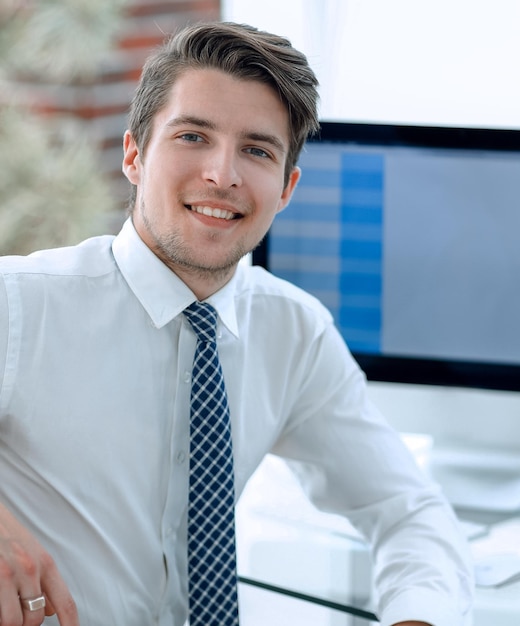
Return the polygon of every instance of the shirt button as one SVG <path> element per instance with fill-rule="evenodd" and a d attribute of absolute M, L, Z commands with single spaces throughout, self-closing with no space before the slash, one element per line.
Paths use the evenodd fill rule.
<path fill-rule="evenodd" d="M 170 526 L 166 529 L 166 536 L 170 537 L 173 533 L 173 528 L 174 527 Z"/>
<path fill-rule="evenodd" d="M 183 378 L 185 383 L 189 383 L 191 379 L 191 375 L 190 371 L 185 370 Z"/>
<path fill-rule="evenodd" d="M 186 458 L 186 456 L 185 452 L 181 451 L 179 451 L 176 456 L 177 463 L 179 464 L 183 464 Z"/>
<path fill-rule="evenodd" d="M 222 337 L 222 331 L 220 330 L 218 330 L 216 334 L 217 339 L 221 339 Z"/>

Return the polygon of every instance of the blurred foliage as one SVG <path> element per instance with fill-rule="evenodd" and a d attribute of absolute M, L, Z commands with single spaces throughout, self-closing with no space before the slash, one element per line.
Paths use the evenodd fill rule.
<path fill-rule="evenodd" d="M 108 215 L 113 208 L 113 201 L 108 184 L 99 173 L 96 151 L 76 121 L 60 119 L 44 125 L 39 117 L 27 115 L 15 107 L 0 108 L 0 162 L 4 163 L 0 171 L 0 253 L 5 254 L 26 254 L 37 249 L 73 244 L 92 234 L 103 232 L 106 228 Z"/>
<path fill-rule="evenodd" d="M 99 166 L 100 148 L 90 139 L 87 122 L 56 113 L 43 115 L 31 99 L 37 91 L 32 91 L 30 87 L 38 84 L 51 85 L 54 93 L 59 94 L 59 85 L 89 84 L 109 50 L 120 23 L 120 11 L 127 0 L 1 0 L 0 11 L 0 159 L 3 165 L 0 169 L 0 254 L 25 254 L 36 249 L 76 243 L 82 239 L 106 230 L 110 214 L 117 208 L 108 183 Z"/>
<path fill-rule="evenodd" d="M 118 26 L 122 7 L 126 4 L 126 0 L 35 0 L 31 2 L 19 0 L 3 0 L 7 2 L 3 11 L 5 24 L 0 40 L 0 54 L 2 54 L 4 67 L 9 70 L 33 76 L 42 76 L 53 81 L 62 82 L 93 76 L 110 47 Z"/>

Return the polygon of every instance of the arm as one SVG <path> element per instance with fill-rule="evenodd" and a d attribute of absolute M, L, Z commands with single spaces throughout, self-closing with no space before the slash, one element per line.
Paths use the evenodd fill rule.
<path fill-rule="evenodd" d="M 455 516 L 436 486 L 421 473 L 400 438 L 367 399 L 365 380 L 332 326 L 320 338 L 305 368 L 289 424 L 273 451 L 288 460 L 310 498 L 319 509 L 346 516 L 368 540 L 373 555 L 375 588 L 378 600 L 378 615 L 385 626 L 428 624 L 439 626 L 462 626 L 472 601 L 472 575 L 467 547 L 458 527 Z"/>
<path fill-rule="evenodd" d="M 9 315 L 7 301 L 7 297 L 3 277 L 0 273 L 0 402 L 2 397 L 2 390 L 4 378 L 4 373 L 6 362 L 8 338 L 8 333 Z"/>
<path fill-rule="evenodd" d="M 80 626 L 75 604 L 51 557 L 28 531 L 18 522 L 4 506 L 0 503 L 0 606 L 3 623 L 31 624 L 42 623 L 45 611 L 46 616 L 57 614 L 61 626 Z M 46 608 L 30 613 L 31 621 L 29 621 L 28 612 L 21 609 L 20 598 L 35 598 L 43 594 L 46 598 Z M 40 621 L 32 621 L 33 618 Z"/>
<path fill-rule="evenodd" d="M 42 622 L 45 615 L 57 614 L 61 626 L 79 626 L 75 604 L 51 557 L 28 531 L 10 512 L 4 505 L 0 502 L 0 610 L 2 623 L 14 623 L 26 626 Z M 0 405 L 1 405 L 8 341 L 9 315 L 6 292 L 3 278 L 0 274 Z M 43 594 L 46 598 L 46 608 L 29 613 L 21 607 L 20 598 L 29 599 L 38 597 Z"/>

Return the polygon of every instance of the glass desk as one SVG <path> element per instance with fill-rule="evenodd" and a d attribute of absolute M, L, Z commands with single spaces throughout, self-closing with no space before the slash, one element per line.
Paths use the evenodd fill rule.
<path fill-rule="evenodd" d="M 357 607 L 353 604 L 345 604 L 300 592 L 280 586 L 267 583 L 251 578 L 240 576 L 239 581 L 241 584 L 249 586 L 255 589 L 273 593 L 280 594 L 287 599 L 297 600 L 309 603 L 315 607 L 321 607 L 344 614 L 348 616 L 373 623 L 377 623 L 377 616 L 371 611 Z"/>
<path fill-rule="evenodd" d="M 323 545 L 313 546 L 305 542 L 305 549 L 301 551 L 294 541 L 281 547 L 277 542 L 259 545 L 257 553 L 252 557 L 258 561 L 252 564 L 251 571 L 245 576 L 241 574 L 239 590 L 241 613 L 241 626 L 286 626 L 290 624 L 301 626 L 366 626 L 377 623 L 372 604 L 366 592 L 369 586 L 356 596 L 354 585 L 341 589 L 334 589 L 332 582 L 326 573 L 333 564 L 326 553 L 318 554 Z M 345 569 L 337 580 L 338 586 L 348 573 Z M 267 559 L 271 561 L 271 571 L 266 571 Z M 342 553 L 336 551 L 338 565 Z M 355 574 L 353 564 L 350 571 Z"/>
<path fill-rule="evenodd" d="M 237 548 L 240 583 L 241 626 L 286 626 L 291 623 L 300 626 L 368 626 L 378 624 L 372 592 L 370 560 L 366 546 L 349 524 L 341 518 L 318 513 L 307 501 L 286 467 L 274 458 L 252 478 L 237 508 Z M 477 586 L 473 618 L 464 626 L 518 626 L 520 622 L 520 576 L 499 586 Z M 468 525 L 468 532 L 475 557 L 484 557 L 490 548 L 487 542 L 489 524 L 497 520 L 477 519 L 475 526 Z M 514 542 L 520 551 L 520 520 L 517 526 L 510 529 L 505 541 Z"/>

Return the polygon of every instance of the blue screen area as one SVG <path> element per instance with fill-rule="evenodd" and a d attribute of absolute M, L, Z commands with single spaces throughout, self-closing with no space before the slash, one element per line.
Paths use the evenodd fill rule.
<path fill-rule="evenodd" d="M 384 190 L 384 157 L 380 154 L 356 154 L 347 152 L 340 155 L 340 227 L 339 306 L 336 315 L 340 329 L 354 351 L 370 353 L 381 353 L 383 266 L 383 212 Z"/>
<path fill-rule="evenodd" d="M 410 358 L 464 361 L 520 365 L 520 151 L 393 145 L 362 145 L 350 142 L 309 141 L 299 163 L 303 175 L 289 206 L 277 216 L 269 235 L 268 269 L 316 295 L 331 311 L 352 352 Z"/>
<path fill-rule="evenodd" d="M 375 153 L 353 153 L 333 144 L 311 144 L 300 159 L 303 175 L 288 208 L 278 215 L 270 233 L 269 267 L 276 274 L 298 285 L 317 296 L 331 310 L 340 329 L 353 351 L 381 353 L 383 212 L 384 172 L 384 155 Z"/>

